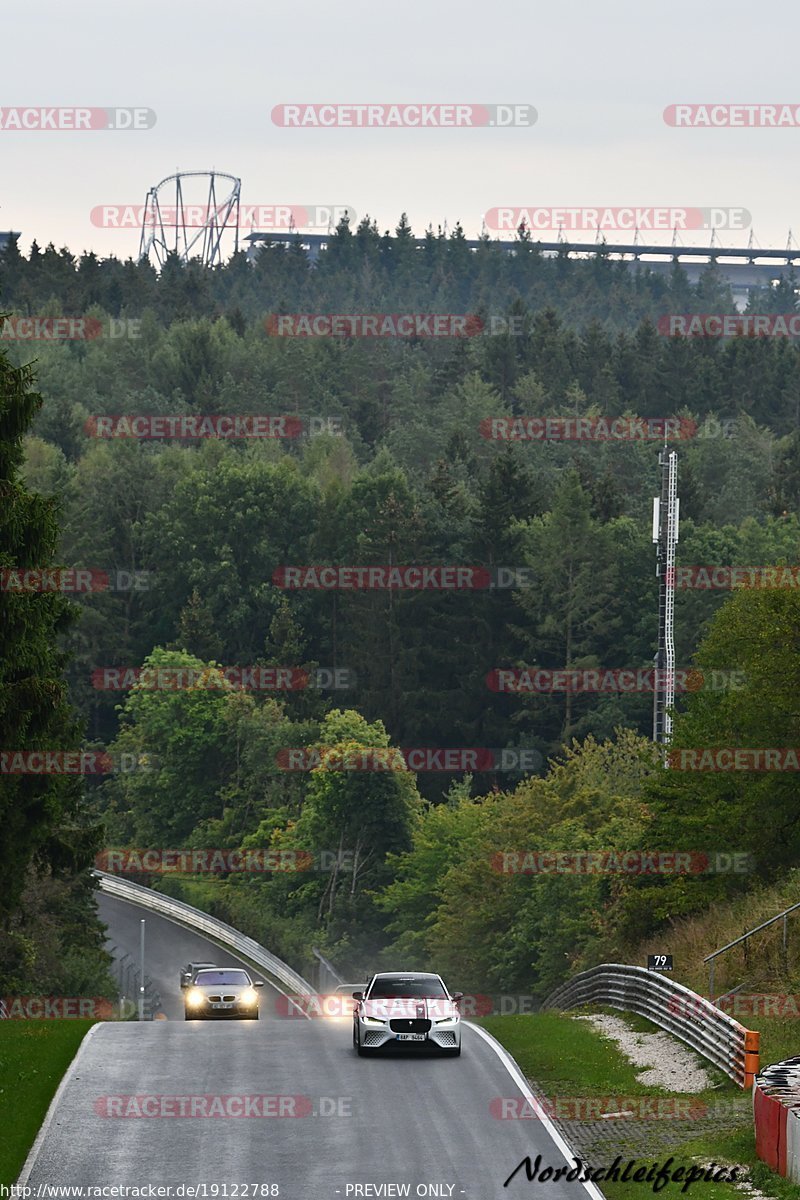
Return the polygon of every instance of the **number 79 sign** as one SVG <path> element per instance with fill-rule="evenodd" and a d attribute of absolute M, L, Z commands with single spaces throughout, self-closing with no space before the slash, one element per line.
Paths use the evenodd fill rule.
<path fill-rule="evenodd" d="M 647 965 L 648 969 L 652 970 L 673 971 L 673 956 L 664 954 L 649 954 L 647 960 Z"/>

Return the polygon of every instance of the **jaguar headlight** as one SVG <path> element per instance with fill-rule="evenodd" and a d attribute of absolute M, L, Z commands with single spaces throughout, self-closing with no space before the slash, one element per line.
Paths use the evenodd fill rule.
<path fill-rule="evenodd" d="M 366 1024 L 385 1026 L 388 1023 L 384 1020 L 369 1016 L 362 1017 L 362 1021 Z"/>

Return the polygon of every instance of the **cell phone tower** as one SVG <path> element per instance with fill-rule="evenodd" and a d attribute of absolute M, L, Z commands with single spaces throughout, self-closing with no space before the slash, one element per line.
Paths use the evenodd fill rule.
<path fill-rule="evenodd" d="M 655 658 L 653 728 L 653 741 L 665 746 L 669 743 L 672 727 L 671 711 L 675 700 L 674 596 L 675 592 L 675 561 L 679 530 L 679 499 L 677 495 L 677 452 L 668 450 L 666 444 L 660 452 L 661 484 L 660 496 L 653 499 L 653 516 L 652 539 L 657 548 L 655 574 L 659 581 L 658 649 Z"/>
<path fill-rule="evenodd" d="M 193 171 L 178 173 L 164 179 L 148 191 L 144 209 L 139 255 L 140 259 L 153 257 L 159 268 L 163 266 L 169 254 L 177 254 L 181 262 L 198 257 L 205 266 L 222 265 L 222 235 L 233 233 L 234 252 L 238 251 L 239 214 L 241 181 L 238 177 L 216 171 Z M 205 194 L 199 187 L 197 180 L 206 180 Z"/>

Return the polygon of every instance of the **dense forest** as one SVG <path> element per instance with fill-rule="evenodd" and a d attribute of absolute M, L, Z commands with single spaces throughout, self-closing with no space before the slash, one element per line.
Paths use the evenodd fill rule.
<path fill-rule="evenodd" d="M 148 265 L 34 247 L 26 258 L 13 243 L 0 259 L 0 311 L 17 316 L 87 318 L 97 336 L 45 341 L 3 340 L 0 442 L 7 451 L 3 477 L 29 515 L 45 506 L 50 534 L 22 537 L 8 512 L 0 545 L 0 608 L 42 617 L 35 639 L 53 644 L 46 671 L 70 699 L 75 729 L 43 744 L 108 752 L 109 769 L 70 792 L 47 828 L 20 820 L 14 903 L 6 906 L 0 973 L 8 988 L 102 985 L 104 966 L 83 869 L 101 847 L 285 848 L 348 853 L 334 869 L 206 879 L 138 876 L 216 912 L 305 970 L 314 943 L 350 976 L 380 962 L 442 967 L 470 989 L 547 989 L 571 969 L 624 949 L 668 920 L 793 866 L 800 848 L 790 801 L 791 777 L 665 773 L 650 747 L 652 691 L 546 691 L 498 686 L 515 671 L 646 671 L 653 666 L 658 603 L 649 518 L 659 479 L 659 438 L 557 440 L 486 436 L 526 418 L 676 418 L 681 508 L 680 564 L 749 566 L 796 562 L 800 519 L 800 351 L 789 338 L 666 338 L 657 321 L 672 312 L 734 312 L 731 290 L 713 267 L 692 287 L 678 267 L 668 279 L 607 259 L 545 258 L 522 230 L 513 256 L 488 240 L 471 253 L 459 228 L 415 249 L 404 217 L 392 236 L 343 223 L 315 266 L 298 246 L 270 246 L 213 270 L 171 260 L 159 275 Z M 677 660 L 695 682 L 679 694 L 676 745 L 791 746 L 796 737 L 797 601 L 791 590 L 699 587 L 675 590 Z M 498 854 L 525 847 L 543 850 L 667 849 L 749 851 L 755 866 L 749 875 L 666 879 L 506 875 L 494 868 Z M 279 337 L 275 314 L 453 314 L 470 317 L 469 337 Z M 472 567 L 485 585 L 464 589 L 286 587 L 286 567 Z M 134 437 L 118 417 L 287 417 L 293 437 Z M 418 748 L 487 748 L 474 770 L 337 770 L 343 752 Z M 34 653 L 0 675 L 4 748 L 37 749 L 37 721 L 13 723 L 15 687 L 42 674 Z M 71 598 L 15 592 L 14 571 L 75 567 L 107 582 Z M 8 814 L 65 782 L 0 778 Z M 749 312 L 795 312 L 794 280 L 750 296 Z M 314 769 L 286 770 L 287 751 L 312 747 Z M 195 686 L 150 684 L 172 670 Z M 54 933 L 59 902 L 74 918 Z M 274 686 L 290 670 L 297 686 Z"/>

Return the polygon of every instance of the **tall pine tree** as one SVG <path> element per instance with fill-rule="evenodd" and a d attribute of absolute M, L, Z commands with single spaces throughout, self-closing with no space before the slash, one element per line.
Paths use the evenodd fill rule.
<path fill-rule="evenodd" d="M 20 571 L 52 567 L 58 539 L 56 503 L 28 490 L 21 478 L 22 440 L 43 400 L 33 389 L 30 367 L 13 367 L 4 351 L 0 355 L 0 643 L 0 876 L 0 967 L 9 926 L 32 868 L 57 870 L 82 868 L 91 861 L 94 834 L 81 819 L 81 780 L 79 776 L 25 771 L 20 768 L 35 764 L 21 756 L 28 752 L 73 752 L 80 746 L 80 730 L 68 703 L 63 673 L 65 658 L 57 643 L 77 611 L 60 591 L 20 591 Z"/>

